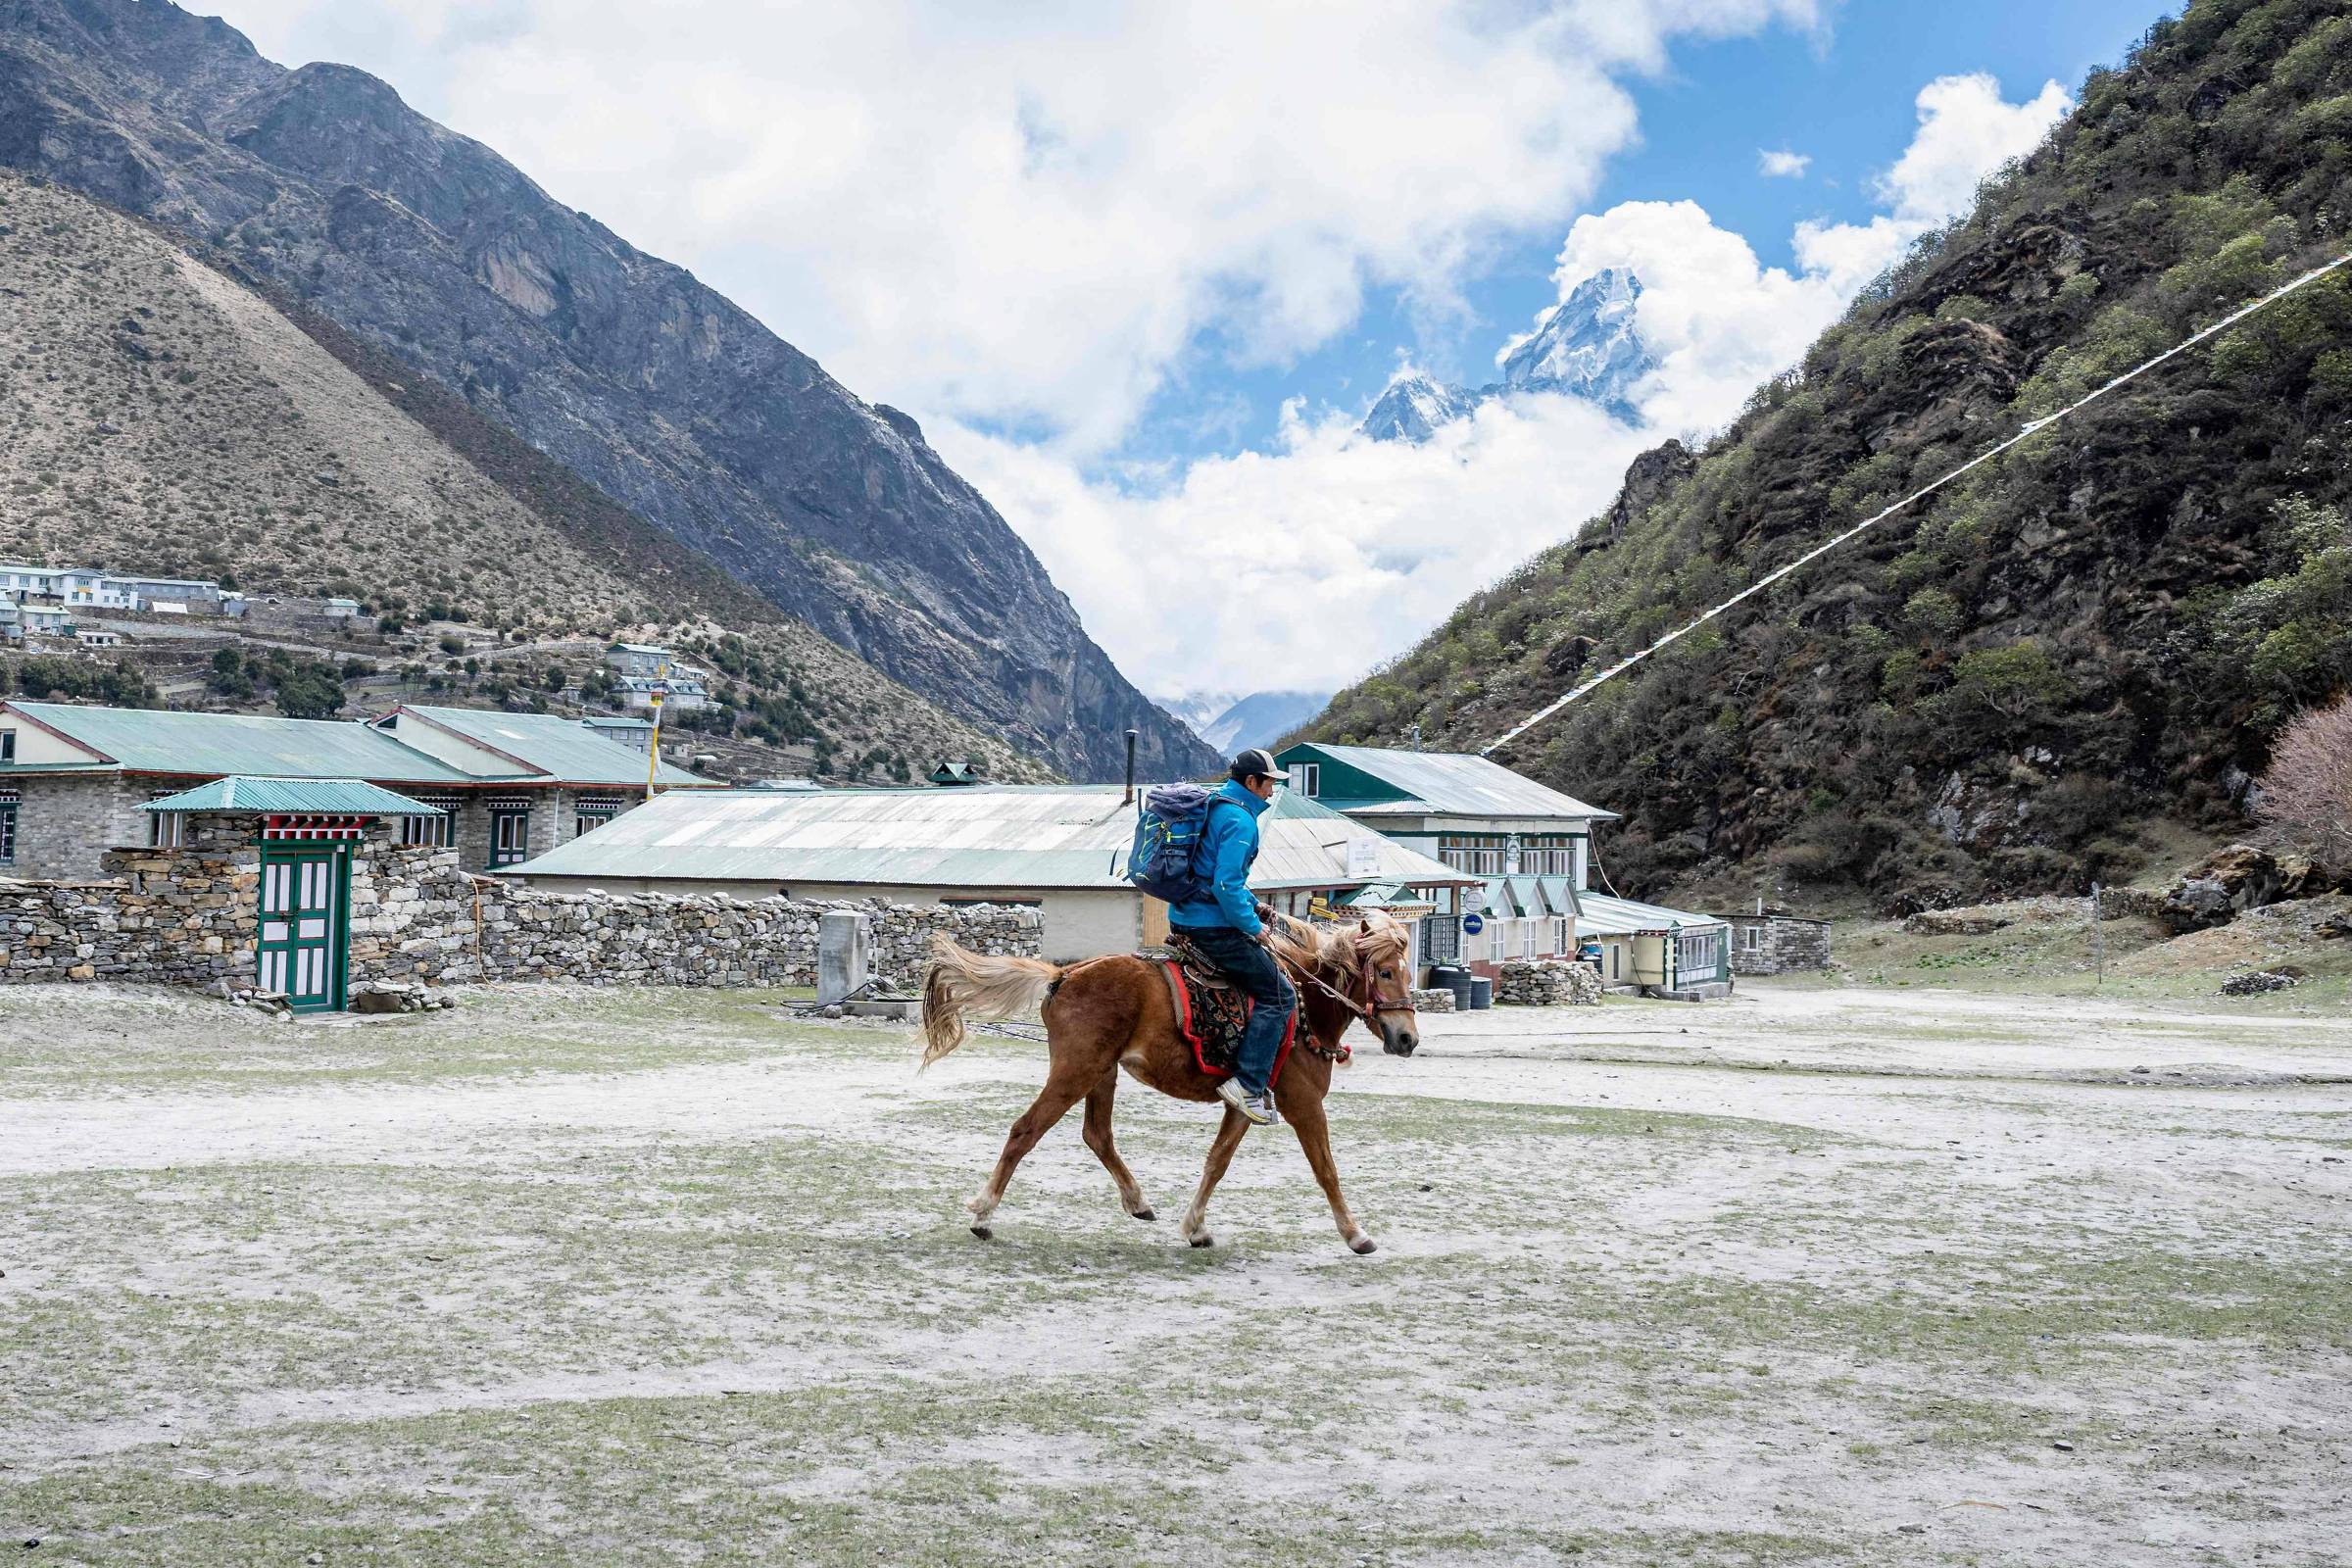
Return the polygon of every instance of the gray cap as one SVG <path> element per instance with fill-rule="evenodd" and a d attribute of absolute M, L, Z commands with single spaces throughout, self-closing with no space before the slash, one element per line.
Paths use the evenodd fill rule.
<path fill-rule="evenodd" d="M 1235 780 L 1244 780 L 1255 776 L 1264 776 L 1280 781 L 1287 781 L 1291 775 L 1278 765 L 1270 753 L 1261 748 L 1250 748 L 1243 751 L 1234 758 L 1228 775 Z"/>

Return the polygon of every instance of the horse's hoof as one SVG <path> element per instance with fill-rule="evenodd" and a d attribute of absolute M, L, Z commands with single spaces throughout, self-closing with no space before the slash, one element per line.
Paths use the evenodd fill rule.
<path fill-rule="evenodd" d="M 1208 1233 L 1202 1233 L 1198 1235 L 1188 1238 L 1190 1246 L 1195 1249 L 1207 1249 L 1214 1246 L 1214 1237 Z"/>
<path fill-rule="evenodd" d="M 974 1223 L 969 1228 L 972 1235 L 979 1240 L 988 1241 L 993 1239 L 993 1226 L 981 1223 Z"/>
<path fill-rule="evenodd" d="M 1359 1255 L 1368 1255 L 1377 1250 L 1376 1243 L 1367 1235 L 1359 1234 L 1348 1242 L 1351 1250 Z"/>
<path fill-rule="evenodd" d="M 1155 1212 L 1148 1206 L 1143 1208 L 1131 1211 L 1131 1217 L 1139 1221 L 1149 1222 L 1155 1221 L 1156 1217 Z"/>

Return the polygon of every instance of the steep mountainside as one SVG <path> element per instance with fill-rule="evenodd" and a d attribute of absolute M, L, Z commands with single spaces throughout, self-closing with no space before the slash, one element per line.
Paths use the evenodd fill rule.
<path fill-rule="evenodd" d="M 1364 434 L 1379 440 L 1426 441 L 1443 424 L 1469 415 L 1488 399 L 1525 392 L 1562 394 L 1590 400 L 1617 418 L 1633 423 L 1639 417 L 1630 393 L 1657 365 L 1637 332 L 1636 306 L 1642 287 L 1632 271 L 1610 267 L 1582 281 L 1540 320 L 1535 330 L 1511 344 L 1501 358 L 1500 379 L 1472 390 L 1438 382 L 1416 371 L 1397 376 L 1384 391 L 1359 426 Z"/>
<path fill-rule="evenodd" d="M 724 298 L 547 195 L 492 151 L 414 114 L 384 82 L 344 66 L 276 67 L 221 22 L 193 17 L 163 0 L 0 0 L 0 161 L 85 191 L 218 248 L 223 265 L 282 287 L 364 342 L 389 352 L 886 673 L 1080 777 L 1116 776 L 1126 726 L 1142 729 L 1144 761 L 1154 774 L 1200 771 L 1212 760 L 1187 730 L 1143 699 L 1085 634 L 1072 608 L 998 514 L 930 449 L 912 418 L 861 401 Z"/>
<path fill-rule="evenodd" d="M 790 740 L 819 740 L 845 760 L 878 748 L 919 764 L 937 756 L 982 755 L 1000 778 L 1033 774 L 1037 764 L 884 677 L 434 388 L 315 319 L 301 324 L 155 229 L 66 190 L 0 172 L 0 559 L 231 579 L 250 593 L 343 593 L 480 626 L 611 633 L 678 626 L 725 627 L 746 639 L 736 703 Z"/>
<path fill-rule="evenodd" d="M 1628 816 L 1610 854 L 1621 886 L 1722 873 L 1854 883 L 1911 901 L 1960 901 L 1990 892 L 2068 888 L 2127 870 L 2145 853 L 2138 825 L 2159 814 L 2231 826 L 2281 719 L 2352 681 L 2352 539 L 2345 526 L 2352 413 L 2352 290 L 2340 272 L 2089 409 L 1692 635 L 1523 738 L 1504 760 Z M 2125 69 L 2092 74 L 2077 112 L 2042 149 L 1984 187 L 1976 212 L 1886 278 L 1703 452 L 1662 449 L 1640 462 L 1612 513 L 1469 602 L 1411 654 L 1337 698 L 1314 734 L 1393 742 L 1418 721 L 1432 745 L 1479 748 L 1572 683 L 2239 304 L 2343 250 L 2352 221 L 2352 7 L 2343 0 L 2201 0 L 2150 32 Z"/>

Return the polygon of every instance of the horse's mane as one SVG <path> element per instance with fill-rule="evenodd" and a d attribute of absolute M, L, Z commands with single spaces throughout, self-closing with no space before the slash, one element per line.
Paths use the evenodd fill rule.
<path fill-rule="evenodd" d="M 1360 957 L 1401 959 L 1408 948 L 1408 934 L 1402 925 L 1385 912 L 1376 912 L 1360 925 L 1320 926 L 1277 912 L 1271 925 L 1272 944 L 1278 956 L 1304 971 L 1345 975 L 1356 970 Z"/>

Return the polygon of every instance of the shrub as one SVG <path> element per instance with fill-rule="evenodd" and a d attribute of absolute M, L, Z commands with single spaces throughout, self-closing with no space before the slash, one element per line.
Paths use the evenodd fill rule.
<path fill-rule="evenodd" d="M 2325 708 L 2306 710 L 2286 726 L 2274 744 L 2271 763 L 2262 777 L 2254 812 L 2280 844 L 2300 851 L 2331 868 L 2352 868 L 2352 697 L 2343 697 Z"/>

